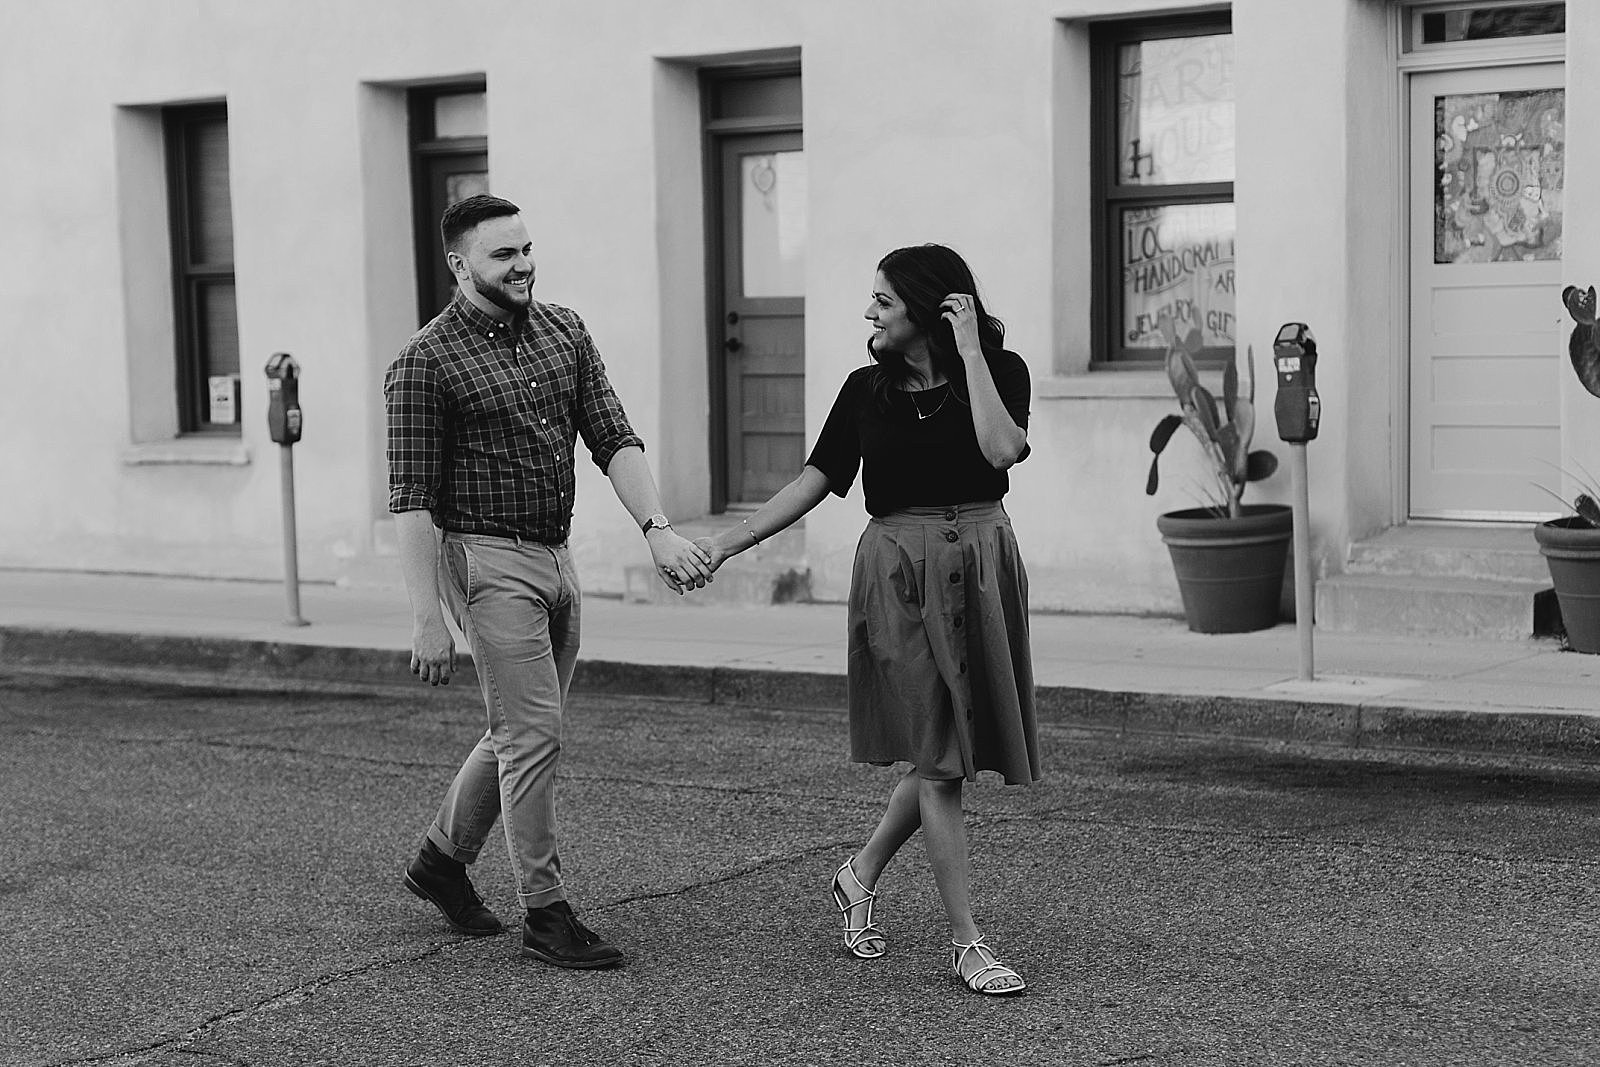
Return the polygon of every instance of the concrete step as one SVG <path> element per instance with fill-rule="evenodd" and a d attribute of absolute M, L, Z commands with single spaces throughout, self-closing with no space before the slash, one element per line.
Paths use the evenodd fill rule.
<path fill-rule="evenodd" d="M 1318 627 L 1330 631 L 1499 640 L 1521 640 L 1549 627 L 1542 618 L 1536 626 L 1535 598 L 1551 586 L 1547 574 L 1541 581 L 1520 578 L 1500 579 L 1384 574 L 1347 574 L 1321 579 L 1316 587 L 1314 618 Z"/>
<path fill-rule="evenodd" d="M 1344 573 L 1364 575 L 1392 575 L 1497 581 L 1518 580 L 1548 583 L 1548 570 L 1536 543 L 1531 525 L 1484 527 L 1411 525 L 1395 527 L 1352 545 Z"/>
<path fill-rule="evenodd" d="M 798 523 L 742 553 L 718 572 L 712 584 L 680 597 L 664 585 L 647 562 L 625 567 L 625 602 L 659 604 L 706 604 L 758 606 L 785 603 L 811 602 L 810 570 L 806 560 L 803 523 Z M 691 540 L 717 534 L 726 529 L 741 525 L 744 514 L 728 514 L 674 522 L 675 531 Z"/>

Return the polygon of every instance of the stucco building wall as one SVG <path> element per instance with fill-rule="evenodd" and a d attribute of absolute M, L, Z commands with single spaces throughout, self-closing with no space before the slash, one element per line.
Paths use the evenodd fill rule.
<path fill-rule="evenodd" d="M 16 5 L 0 63 L 0 123 L 25 166 L 0 167 L 0 305 L 9 388 L 0 395 L 0 566 L 279 577 L 279 449 L 266 438 L 261 364 L 276 350 L 300 360 L 307 434 L 295 450 L 301 571 L 307 580 L 398 581 L 383 481 L 381 371 L 412 329 L 414 302 L 405 88 L 480 74 L 487 79 L 491 185 L 524 207 L 540 269 L 536 296 L 575 307 L 587 320 L 648 452 L 673 516 L 701 516 L 709 505 L 706 285 L 698 66 L 791 55 L 802 62 L 808 205 L 806 425 L 813 437 L 844 375 L 865 358 L 863 312 L 877 258 L 896 245 L 939 240 L 963 251 L 1035 377 L 1031 459 L 1014 470 L 1010 507 L 1031 570 L 1035 608 L 1175 613 L 1180 602 L 1154 517 L 1191 503 L 1198 456 L 1183 433 L 1165 457 L 1162 493 L 1143 495 L 1150 428 L 1175 405 L 1160 372 L 1089 373 L 1088 20 L 1191 6 L 1129 0 L 1030 0 L 978 6 L 962 0 L 837 0 L 440 3 L 435 0 L 361 0 L 311 7 L 160 0 L 88 0 L 74 5 Z M 1238 340 L 1254 349 L 1260 446 L 1288 458 L 1272 427 L 1271 338 L 1284 320 L 1310 322 L 1321 344 L 1322 437 L 1311 449 L 1313 531 L 1321 570 L 1336 569 L 1349 541 L 1395 521 L 1398 318 L 1404 314 L 1399 88 L 1389 4 L 1361 0 L 1241 0 L 1233 5 L 1237 88 Z M 159 112 L 162 105 L 223 99 L 228 107 L 244 422 L 238 442 L 171 439 L 172 324 Z M 624 566 L 646 559 L 635 528 L 580 449 L 574 546 L 590 592 L 621 592 Z M 842 599 L 863 514 L 858 490 L 807 517 L 806 548 L 817 594 Z M 1567 160 L 1567 276 L 1600 280 L 1591 212 L 1600 144 L 1573 124 Z M 1573 103 L 1600 98 L 1600 14 L 1569 4 L 1568 83 Z M 1600 429 L 1573 383 L 1562 383 L 1570 451 L 1600 456 Z M 1287 467 L 1246 500 L 1287 502 Z"/>

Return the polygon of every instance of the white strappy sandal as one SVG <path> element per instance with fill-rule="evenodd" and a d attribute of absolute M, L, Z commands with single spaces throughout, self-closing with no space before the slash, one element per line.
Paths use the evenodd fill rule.
<path fill-rule="evenodd" d="M 876 893 L 865 886 L 856 875 L 850 861 L 846 861 L 836 873 L 831 888 L 832 897 L 845 918 L 844 941 L 846 948 L 855 956 L 862 959 L 875 959 L 883 956 L 886 950 L 886 938 L 874 923 L 873 914 Z M 854 901 L 845 893 L 843 879 L 847 873 L 862 896 Z M 852 912 L 859 908 L 865 908 L 863 920 L 859 925 L 852 922 Z"/>
<path fill-rule="evenodd" d="M 1026 985 L 1016 971 L 1001 962 L 991 946 L 987 944 L 982 934 L 968 944 L 952 940 L 952 967 L 956 977 L 973 992 L 991 996 L 1013 995 L 1025 991 Z M 970 975 L 963 974 L 963 964 L 968 952 L 976 952 L 978 960 L 985 964 Z M 991 987 L 996 979 L 1014 978 L 1017 984 L 996 988 Z"/>

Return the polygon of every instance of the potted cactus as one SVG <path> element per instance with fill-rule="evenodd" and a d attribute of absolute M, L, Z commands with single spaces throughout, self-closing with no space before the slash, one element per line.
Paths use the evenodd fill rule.
<path fill-rule="evenodd" d="M 1163 314 L 1158 324 L 1167 341 L 1166 371 L 1182 412 L 1162 417 L 1152 434 L 1149 445 L 1153 454 L 1146 485 L 1147 496 L 1159 488 L 1159 458 L 1180 426 L 1187 426 L 1199 443 L 1207 463 L 1207 482 L 1200 487 L 1201 505 L 1160 515 L 1156 523 L 1172 558 L 1189 628 L 1202 633 L 1242 632 L 1269 628 L 1277 623 L 1287 552 L 1293 533 L 1292 510 L 1286 505 L 1267 504 L 1245 505 L 1240 501 L 1247 483 L 1269 477 L 1279 465 L 1272 452 L 1250 450 L 1255 424 L 1253 352 L 1247 348 L 1245 390 L 1241 392 L 1237 364 L 1231 360 L 1224 372 L 1222 405 L 1200 382 L 1194 359 L 1202 343 L 1197 328 L 1181 334 L 1169 314 Z"/>
<path fill-rule="evenodd" d="M 1600 483 L 1579 465 L 1583 476 L 1568 475 L 1579 486 L 1570 503 L 1570 514 L 1534 526 L 1535 536 L 1549 568 L 1567 636 L 1568 647 L 1579 652 L 1600 653 L 1600 502 Z M 1597 328 L 1596 290 L 1591 286 L 1583 290 L 1569 284 L 1562 293 L 1563 303 L 1575 322 L 1569 341 L 1569 356 L 1581 384 L 1590 393 L 1600 398 L 1600 332 Z"/>

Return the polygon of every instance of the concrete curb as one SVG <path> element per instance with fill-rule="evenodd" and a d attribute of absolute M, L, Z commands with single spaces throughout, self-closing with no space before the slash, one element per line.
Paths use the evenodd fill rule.
<path fill-rule="evenodd" d="M 1564 713 L 1455 711 L 1377 703 L 1357 704 L 1243 696 L 1157 693 L 1042 685 L 1035 690 L 1042 724 L 1101 732 L 1312 745 L 1335 748 L 1600 762 L 1600 717 Z M 285 692 L 374 692 L 417 689 L 406 651 L 241 639 L 0 626 L 0 670 L 15 675 L 128 680 L 156 684 Z M 842 674 L 738 667 L 674 665 L 579 659 L 573 686 L 578 691 L 720 704 L 839 711 L 846 705 L 846 679 Z M 463 654 L 454 685 L 476 689 L 478 682 L 469 654 Z"/>

